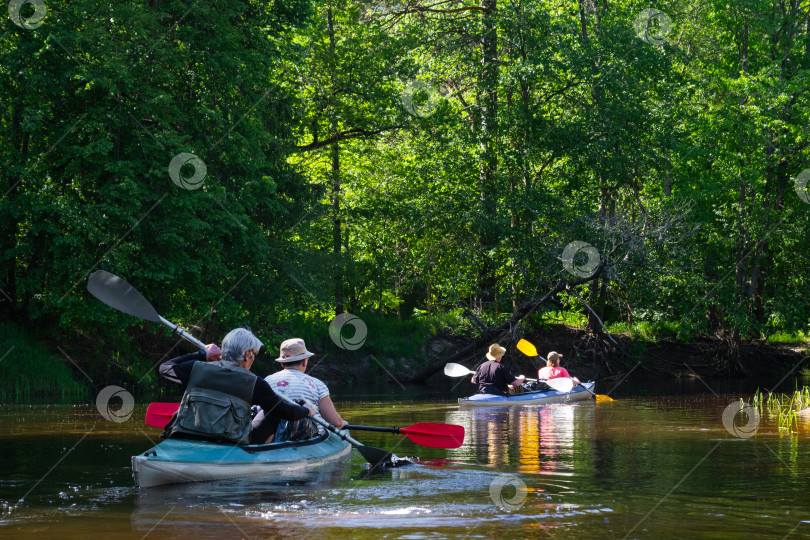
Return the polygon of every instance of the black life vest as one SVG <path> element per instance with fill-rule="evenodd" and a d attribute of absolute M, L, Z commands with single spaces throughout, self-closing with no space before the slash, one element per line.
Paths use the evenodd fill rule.
<path fill-rule="evenodd" d="M 251 403 L 255 384 L 257 379 L 256 375 L 241 367 L 236 362 L 224 361 L 208 362 L 198 361 L 193 366 L 187 388 L 176 415 L 166 427 L 162 437 L 170 438 L 176 435 L 188 435 L 216 440 L 222 440 L 242 444 L 248 444 L 251 426 Z"/>

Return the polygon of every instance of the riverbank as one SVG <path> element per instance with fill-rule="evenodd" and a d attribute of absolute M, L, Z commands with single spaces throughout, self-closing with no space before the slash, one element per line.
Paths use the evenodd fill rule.
<path fill-rule="evenodd" d="M 735 378 L 758 377 L 772 380 L 807 368 L 808 345 L 807 341 L 747 342 L 735 348 L 725 339 L 704 337 L 685 342 L 670 336 L 658 339 L 631 333 L 595 334 L 568 324 L 547 324 L 522 336 L 535 345 L 541 356 L 530 359 L 511 346 L 505 360 L 516 373 L 534 374 L 544 363 L 543 357 L 552 350 L 563 354 L 563 365 L 581 379 L 602 381 L 649 378 Z M 441 384 L 443 365 L 450 360 L 473 368 L 483 359 L 486 348 L 473 346 L 482 340 L 465 318 L 452 313 L 441 316 L 414 318 L 404 321 L 388 320 L 367 315 L 362 316 L 363 325 L 346 339 L 331 340 L 327 325 L 321 321 L 301 319 L 287 325 L 255 330 L 267 343 L 252 370 L 263 377 L 279 369 L 274 359 L 278 341 L 292 335 L 302 336 L 315 354 L 308 371 L 332 387 L 373 387 L 396 389 L 415 384 Z M 187 343 L 150 326 L 134 327 L 116 343 L 84 336 L 37 336 L 8 323 L 0 327 L 0 345 L 10 356 L 0 363 L 0 398 L 4 402 L 24 402 L 47 398 L 65 401 L 86 401 L 106 385 L 119 385 L 140 396 L 173 396 L 178 388 L 159 381 L 154 367 L 164 360 L 194 350 Z M 204 341 L 215 341 L 220 332 L 195 329 Z"/>
<path fill-rule="evenodd" d="M 595 335 L 585 329 L 563 324 L 548 324 L 540 331 L 528 332 L 522 337 L 536 346 L 540 356 L 533 358 L 528 357 L 514 349 L 509 349 L 505 361 L 515 373 L 534 374 L 543 366 L 548 352 L 555 351 L 563 355 L 563 366 L 583 380 L 621 380 L 625 379 L 698 377 L 705 378 L 745 378 L 758 377 L 769 380 L 777 379 L 795 372 L 800 373 L 808 356 L 808 343 L 804 341 L 766 342 L 747 342 L 736 348 L 722 338 L 700 337 L 685 343 L 673 337 L 654 339 L 628 333 L 622 333 Z M 429 361 L 425 369 L 424 364 L 412 366 L 416 370 L 422 370 L 419 379 L 428 380 L 433 377 L 440 377 L 444 362 L 457 350 L 468 348 L 475 339 L 437 336 L 430 339 L 425 349 Z M 483 360 L 486 347 L 476 353 L 467 355 L 465 359 L 452 359 L 473 368 Z M 434 375 L 425 376 L 431 369 Z"/>

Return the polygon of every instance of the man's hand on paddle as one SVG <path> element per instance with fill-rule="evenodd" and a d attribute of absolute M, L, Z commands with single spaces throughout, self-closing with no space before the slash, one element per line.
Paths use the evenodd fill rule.
<path fill-rule="evenodd" d="M 212 343 L 205 346 L 206 356 L 206 361 L 215 361 L 220 357 L 222 353 L 221 349 L 217 345 Z"/>

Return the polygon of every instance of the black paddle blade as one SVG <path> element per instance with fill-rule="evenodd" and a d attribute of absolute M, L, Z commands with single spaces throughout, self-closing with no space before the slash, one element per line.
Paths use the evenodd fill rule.
<path fill-rule="evenodd" d="M 363 445 L 355 447 L 372 467 L 373 468 L 384 466 L 391 462 L 392 454 L 386 451 L 372 447 Z"/>
<path fill-rule="evenodd" d="M 118 276 L 104 270 L 99 270 L 90 275 L 87 286 L 88 292 L 107 305 L 120 311 L 136 317 L 154 322 L 161 323 L 160 316 L 151 304 L 134 288 Z"/>

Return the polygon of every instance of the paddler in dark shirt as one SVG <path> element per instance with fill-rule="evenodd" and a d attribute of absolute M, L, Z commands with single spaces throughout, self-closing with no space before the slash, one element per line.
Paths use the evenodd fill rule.
<path fill-rule="evenodd" d="M 180 407 L 161 436 L 165 438 L 196 438 L 243 444 L 262 444 L 274 432 L 280 419 L 295 420 L 314 415 L 314 410 L 306 407 L 288 403 L 280 399 L 265 380 L 249 371 L 263 343 L 247 329 L 237 328 L 226 335 L 222 342 L 222 350 L 214 344 L 207 345 L 205 349 L 164 362 L 159 369 L 160 375 L 165 379 L 182 385 L 184 392 Z M 251 407 L 254 403 L 269 412 L 264 421 L 251 430 Z"/>
<path fill-rule="evenodd" d="M 515 378 L 508 367 L 500 363 L 506 350 L 497 344 L 492 344 L 489 349 L 486 355 L 489 361 L 480 365 L 473 376 L 471 382 L 479 385 L 479 393 L 499 395 L 508 395 L 508 386 L 520 387 L 526 378 L 523 374 Z"/>

